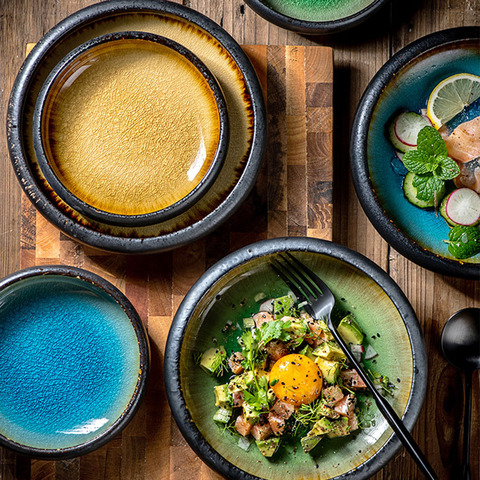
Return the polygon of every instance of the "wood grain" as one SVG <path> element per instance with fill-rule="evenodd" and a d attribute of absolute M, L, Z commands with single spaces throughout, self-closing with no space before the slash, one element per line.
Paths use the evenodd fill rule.
<path fill-rule="evenodd" d="M 184 4 L 200 11 L 219 23 L 241 43 L 261 45 L 253 47 L 259 52 L 266 51 L 265 45 L 326 45 L 334 47 L 333 154 L 333 190 L 327 186 L 321 197 L 326 202 L 331 195 L 335 207 L 331 212 L 334 241 L 356 250 L 373 260 L 393 277 L 412 303 L 424 331 L 429 359 L 429 386 L 424 407 L 413 433 L 442 479 L 457 479 L 462 430 L 462 397 L 459 376 L 442 358 L 438 349 L 438 339 L 444 323 L 456 309 L 468 306 L 480 306 L 480 282 L 452 279 L 431 273 L 409 262 L 385 243 L 370 223 L 360 207 L 349 176 L 349 132 L 355 108 L 369 80 L 391 55 L 415 39 L 438 30 L 464 25 L 480 25 L 480 0 L 397 0 L 368 22 L 352 31 L 330 37 L 305 37 L 276 27 L 258 16 L 240 0 L 183 0 Z M 150 275 L 159 275 L 149 286 L 149 330 L 152 341 L 152 353 L 157 374 L 161 375 L 161 355 L 171 314 L 188 284 L 195 280 L 194 276 L 233 249 L 277 231 L 322 234 L 307 222 L 310 214 L 300 208 L 303 201 L 289 195 L 298 180 L 306 187 L 299 192 L 302 198 L 312 193 L 306 183 L 322 180 L 307 174 L 304 162 L 327 154 L 316 142 L 321 132 L 308 131 L 295 112 L 303 96 L 301 91 L 290 94 L 285 119 L 287 171 L 283 173 L 281 191 L 286 192 L 286 208 L 281 202 L 275 203 L 274 215 L 269 217 L 267 161 L 255 189 L 243 207 L 227 225 L 210 236 L 204 247 L 202 259 L 186 250 L 199 264 L 172 281 L 172 270 L 181 264 L 181 252 L 151 257 Z M 38 0 L 0 0 L 0 45 L 2 49 L 0 76 L 0 107 L 4 118 L 11 85 L 23 60 L 26 41 L 38 41 L 47 30 L 66 16 L 97 0 L 58 0 L 46 3 Z M 35 262 L 35 211 L 27 201 L 22 216 L 20 189 L 9 162 L 4 129 L 0 129 L 0 276 Z M 143 409 L 157 421 L 146 422 L 146 433 L 144 478 L 191 478 L 214 479 L 219 477 L 188 453 L 183 460 L 192 470 L 175 468 L 174 455 L 157 452 L 157 445 L 173 444 L 179 456 L 189 451 L 173 425 L 162 401 L 161 380 L 149 393 Z M 53 479 L 58 478 L 121 479 L 122 438 L 91 455 L 62 468 L 48 462 L 30 461 L 4 450 L 0 450 L 0 479 Z M 76 265 L 112 275 L 124 289 L 126 280 L 115 275 L 124 270 L 125 257 L 97 255 L 60 235 L 60 258 L 69 258 Z M 401 452 L 373 479 L 414 480 L 423 477 L 405 451 Z M 480 386 L 477 374 L 474 379 L 474 397 L 471 462 L 473 480 L 480 480 Z M 267 89 L 266 54 L 254 59 L 263 85 Z M 290 139 L 306 137 L 305 152 Z M 162 291 L 170 299 L 175 286 L 176 302 L 159 300 Z M 289 53 L 289 62 L 300 61 L 298 51 Z M 298 72 L 291 70 L 286 82 L 296 81 Z M 322 98 L 322 90 L 319 86 L 314 98 Z M 313 92 L 305 90 L 306 105 Z M 282 207 L 290 213 L 285 221 Z M 313 108 L 328 107 L 309 104 Z"/>

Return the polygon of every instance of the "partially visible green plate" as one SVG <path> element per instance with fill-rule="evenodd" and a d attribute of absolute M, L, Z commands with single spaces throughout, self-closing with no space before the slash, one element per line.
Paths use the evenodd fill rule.
<path fill-rule="evenodd" d="M 372 425 L 351 437 L 323 441 L 313 456 L 292 445 L 283 445 L 272 460 L 265 459 L 253 445 L 247 453 L 238 447 L 238 438 L 220 430 L 211 418 L 216 411 L 213 390 L 218 381 L 204 373 L 195 362 L 196 355 L 216 344 L 225 344 L 228 350 L 234 349 L 237 337 L 241 334 L 242 318 L 258 311 L 259 305 L 253 298 L 261 292 L 270 297 L 286 294 L 288 289 L 269 266 L 270 259 L 280 251 L 289 251 L 315 271 L 327 284 L 333 292 L 337 301 L 334 314 L 338 317 L 347 312 L 352 312 L 364 330 L 368 341 L 379 354 L 375 361 L 366 366 L 389 376 L 397 388 L 392 403 L 398 414 L 403 415 L 407 428 L 412 429 L 424 399 L 427 374 L 426 352 L 423 339 L 415 313 L 400 289 L 386 273 L 362 255 L 333 243 L 309 238 L 295 237 L 268 240 L 251 245 L 231 254 L 210 268 L 193 287 L 182 303 L 176 315 L 168 338 L 165 362 L 167 393 L 174 417 L 187 441 L 206 463 L 228 478 L 259 478 L 275 480 L 286 476 L 290 479 L 327 479 L 346 474 L 344 478 L 368 478 L 389 461 L 400 444 L 374 405 L 368 411 Z M 232 326 L 225 330 L 226 322 L 232 322 Z"/>

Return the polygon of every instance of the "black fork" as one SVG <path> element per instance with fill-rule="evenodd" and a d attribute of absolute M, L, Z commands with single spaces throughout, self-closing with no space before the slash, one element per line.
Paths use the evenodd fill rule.
<path fill-rule="evenodd" d="M 301 301 L 306 301 L 305 309 L 313 318 L 319 320 L 324 318 L 333 336 L 372 394 L 379 409 L 406 449 L 428 479 L 436 480 L 438 477 L 409 432 L 390 404 L 377 390 L 366 373 L 357 361 L 339 334 L 331 318 L 331 313 L 335 303 L 335 297 L 326 284 L 311 270 L 287 251 L 285 255 L 279 254 L 277 259 L 272 260 L 271 265 L 274 270 Z"/>

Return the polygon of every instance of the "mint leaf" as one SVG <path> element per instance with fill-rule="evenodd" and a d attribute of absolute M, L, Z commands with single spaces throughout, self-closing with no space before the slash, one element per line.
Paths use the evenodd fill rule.
<path fill-rule="evenodd" d="M 429 156 L 447 155 L 447 149 L 444 141 L 441 135 L 434 127 L 426 126 L 419 133 L 417 139 L 417 150 L 423 152 Z"/>
<path fill-rule="evenodd" d="M 460 174 L 460 170 L 458 164 L 453 160 L 449 157 L 444 155 L 440 155 L 442 156 L 437 157 L 439 161 L 439 165 L 434 172 L 437 177 L 443 180 L 451 180 L 455 178 Z"/>
<path fill-rule="evenodd" d="M 434 171 L 437 166 L 436 164 L 433 168 L 430 168 L 429 161 L 430 157 L 425 153 L 418 150 L 413 150 L 405 153 L 402 160 L 406 168 L 411 172 L 418 174 L 423 174 Z"/>
<path fill-rule="evenodd" d="M 429 173 L 423 175 L 415 174 L 413 179 L 412 184 L 417 190 L 417 198 L 421 200 L 428 201 L 434 199 L 436 205 L 439 199 L 437 195 L 437 192 L 441 191 L 445 182 Z"/>

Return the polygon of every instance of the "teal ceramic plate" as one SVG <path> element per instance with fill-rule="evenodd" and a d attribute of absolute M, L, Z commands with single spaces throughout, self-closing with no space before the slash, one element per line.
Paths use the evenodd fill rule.
<path fill-rule="evenodd" d="M 354 183 L 363 208 L 374 225 L 389 243 L 403 255 L 420 265 L 439 273 L 475 279 L 480 279 L 480 254 L 462 261 L 455 259 L 448 251 L 448 247 L 444 240 L 448 239 L 449 227 L 440 215 L 431 209 L 426 210 L 413 206 L 404 196 L 402 187 L 406 169 L 397 157 L 388 137 L 387 129 L 394 116 L 402 111 L 419 111 L 425 107 L 430 93 L 440 81 L 454 74 L 466 72 L 480 76 L 480 29 L 476 27 L 466 27 L 439 32 L 416 41 L 403 49 L 384 65 L 368 86 L 359 105 L 352 130 L 351 153 L 351 166 Z"/>
<path fill-rule="evenodd" d="M 100 446 L 119 432 L 133 415 L 143 394 L 148 367 L 148 343 L 140 319 L 127 299 L 117 289 L 101 278 L 80 269 L 59 267 L 36 267 L 19 272 L 0 282 L 0 443 L 21 453 L 52 458 L 80 455 Z"/>
<path fill-rule="evenodd" d="M 339 317 L 347 311 L 352 311 L 365 332 L 369 342 L 379 354 L 374 364 L 368 365 L 389 376 L 397 387 L 392 403 L 398 414 L 403 415 L 407 428 L 412 428 L 422 406 L 426 384 L 426 353 L 418 322 L 410 305 L 397 285 L 378 267 L 361 255 L 331 242 L 299 237 L 274 239 L 253 244 L 231 254 L 209 269 L 192 288 L 177 311 L 167 342 L 165 365 L 168 398 L 175 419 L 187 441 L 206 463 L 228 478 L 261 479 L 328 479 L 342 476 L 359 479 L 367 478 L 388 462 L 400 445 L 376 407 L 370 407 L 369 412 L 373 425 L 350 437 L 322 442 L 314 455 L 305 454 L 299 446 L 283 445 L 272 460 L 265 459 L 253 445 L 247 453 L 238 447 L 238 438 L 222 431 L 214 424 L 212 417 L 216 411 L 213 388 L 219 382 L 202 371 L 195 361 L 198 355 L 214 345 L 213 340 L 226 345 L 227 350 L 239 349 L 235 340 L 241 333 L 242 318 L 257 312 L 260 304 L 253 299 L 259 293 L 264 293 L 267 298 L 287 293 L 288 289 L 269 266 L 269 261 L 280 251 L 288 250 L 315 271 L 330 287 L 336 298 L 335 316 Z M 226 322 L 231 322 L 232 327 L 225 329 Z"/>

